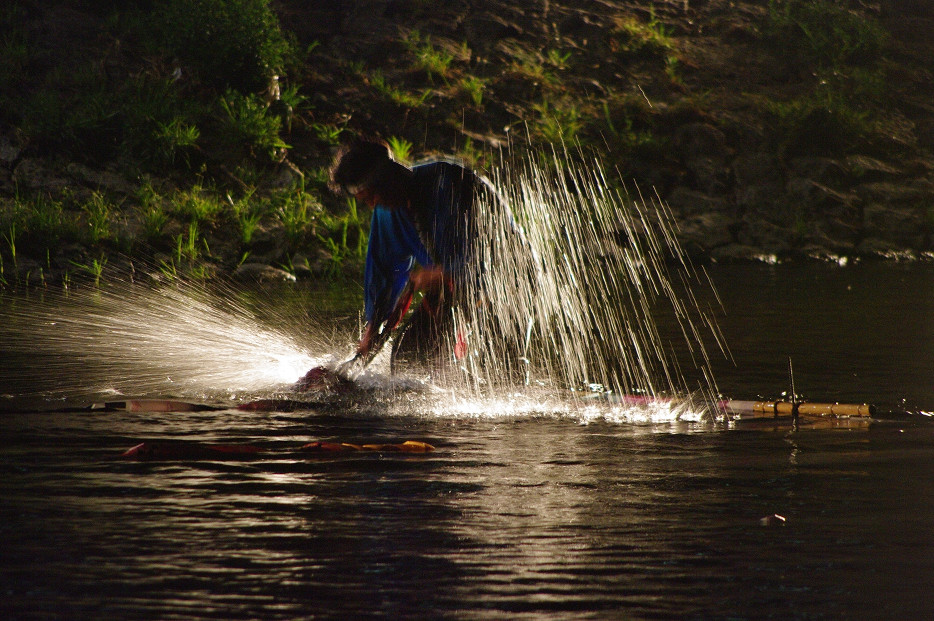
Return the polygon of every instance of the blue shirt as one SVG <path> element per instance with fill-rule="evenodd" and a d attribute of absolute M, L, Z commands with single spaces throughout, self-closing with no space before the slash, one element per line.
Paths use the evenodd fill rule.
<path fill-rule="evenodd" d="M 372 215 L 364 279 L 365 295 L 365 312 L 367 321 L 382 323 L 391 312 L 416 263 L 424 267 L 440 265 L 445 273 L 457 282 L 463 275 L 469 260 L 469 244 L 472 234 L 470 215 L 476 176 L 461 166 L 448 162 L 434 162 L 413 167 L 414 196 L 411 211 L 377 206 Z"/>

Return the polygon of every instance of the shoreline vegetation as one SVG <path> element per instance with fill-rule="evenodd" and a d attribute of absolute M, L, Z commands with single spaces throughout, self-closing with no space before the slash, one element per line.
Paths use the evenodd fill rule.
<path fill-rule="evenodd" d="M 438 4 L 419 0 L 326 2 L 256 0 L 12 1 L 0 8 L 0 260 L 0 289 L 93 282 L 141 265 L 159 278 L 214 278 L 334 280 L 358 277 L 365 253 L 370 212 L 362 205 L 333 195 L 327 188 L 327 168 L 338 144 L 357 135 L 383 137 L 399 160 L 412 161 L 434 154 L 455 155 L 483 171 L 518 150 L 548 149 L 551 144 L 598 155 L 620 180 L 658 193 L 678 220 L 682 248 L 697 261 L 934 260 L 934 42 L 934 11 L 926 2 L 821 0 L 569 2 L 496 1 Z"/>

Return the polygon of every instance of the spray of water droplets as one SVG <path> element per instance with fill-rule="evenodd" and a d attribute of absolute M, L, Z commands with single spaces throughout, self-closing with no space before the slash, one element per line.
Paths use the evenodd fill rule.
<path fill-rule="evenodd" d="M 663 201 L 630 194 L 622 184 L 608 176 L 599 161 L 555 150 L 547 160 L 534 153 L 493 170 L 489 179 L 500 200 L 480 202 L 479 234 L 475 253 L 485 267 L 472 295 L 479 303 L 466 306 L 459 320 L 463 330 L 498 338 L 477 338 L 473 354 L 465 363 L 477 389 L 520 378 L 574 390 L 654 397 L 699 394 L 709 402 L 715 393 L 705 341 L 726 352 L 711 309 L 699 306 L 691 287 L 713 287 L 705 272 L 694 269 L 678 243 L 674 218 Z M 695 383 L 685 379 L 685 359 Z"/>
<path fill-rule="evenodd" d="M 166 396 L 230 398 L 240 394 L 286 387 L 319 362 L 311 352 L 335 351 L 324 335 L 301 330 L 294 318 L 275 317 L 276 308 L 254 309 L 232 289 L 193 283 L 143 285 L 112 277 L 105 286 L 31 296 L 5 306 L 1 335 L 7 364 L 2 365 L 0 385 L 19 394 L 63 398 L 99 395 Z"/>

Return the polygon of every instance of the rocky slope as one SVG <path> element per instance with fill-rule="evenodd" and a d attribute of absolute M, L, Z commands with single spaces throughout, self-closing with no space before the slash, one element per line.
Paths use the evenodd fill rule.
<path fill-rule="evenodd" d="M 878 58 L 867 64 L 826 68 L 818 61 L 802 60 L 768 33 L 770 3 L 717 0 L 633 1 L 420 2 L 359 0 L 309 9 L 306 3 L 282 3 L 283 23 L 305 40 L 318 40 L 320 68 L 314 83 L 319 109 L 350 117 L 353 126 L 384 135 L 403 135 L 416 144 L 453 152 L 470 140 L 496 149 L 541 115 L 535 103 L 550 100 L 556 111 L 574 109 L 581 127 L 575 138 L 602 148 L 603 155 L 637 183 L 654 185 L 681 218 L 683 242 L 692 252 L 720 259 L 745 259 L 762 256 L 831 258 L 848 255 L 902 257 L 928 253 L 934 248 L 934 92 L 931 70 L 934 65 L 934 7 L 924 2 L 848 2 L 851 14 L 880 25 L 888 35 Z M 391 110 L 360 74 L 378 69 L 402 83 L 423 81 L 401 41 L 414 33 L 450 50 L 460 71 L 485 76 L 487 86 L 481 107 L 468 104 L 438 80 L 427 110 Z M 872 70 L 885 82 L 870 101 L 850 100 L 856 114 L 865 114 L 868 127 L 862 135 L 839 137 L 817 111 L 783 123 L 773 111 L 777 102 L 802 101 L 818 91 L 830 72 Z M 624 30 L 632 20 L 663 34 L 669 47 L 660 51 L 627 51 Z M 831 95 L 844 101 L 860 84 L 841 79 Z M 356 74 L 347 74 L 347 62 L 357 62 Z M 529 65 L 536 63 L 545 68 L 537 76 Z M 567 54 L 565 64 L 548 61 Z"/>
<path fill-rule="evenodd" d="M 934 250 L 934 45 L 934 6 L 921 0 L 854 1 L 814 0 L 836 20 L 825 41 L 813 39 L 795 20 L 815 20 L 815 14 L 788 13 L 801 1 L 623 0 L 345 0 L 341 2 L 280 0 L 271 3 L 282 27 L 306 53 L 281 76 L 282 84 L 298 88 L 307 99 L 283 132 L 290 147 L 288 159 L 266 168 L 266 186 L 289 184 L 300 170 L 328 208 L 342 208 L 320 182 L 336 142 L 355 134 L 376 135 L 411 143 L 413 157 L 435 152 L 454 153 L 483 168 L 504 148 L 564 141 L 595 151 L 626 182 L 656 189 L 679 218 L 683 245 L 694 256 L 716 260 L 883 258 L 931 257 Z M 26 189 L 43 193 L 102 190 L 119 197 L 127 210 L 138 206 L 138 180 L 126 173 L 134 153 L 62 161 L 62 154 L 32 141 L 9 121 L 0 130 L 0 194 L 9 198 Z M 46 73 L 77 53 L 98 55 L 100 71 L 117 77 L 146 71 L 189 76 L 188 68 L 132 50 L 133 41 L 113 35 L 108 2 L 86 11 L 83 3 L 63 2 L 52 8 L 28 2 L 29 35 L 45 43 Z M 215 153 L 205 156 L 199 178 L 209 175 L 223 195 L 225 182 L 237 189 L 236 162 Z M 223 265 L 234 265 L 244 248 L 225 245 L 223 227 L 208 241 Z M 283 239 L 281 231 L 260 231 L 265 245 Z M 184 174 L 174 172 L 158 183 L 186 185 Z M 262 255 L 281 264 L 284 250 Z"/>

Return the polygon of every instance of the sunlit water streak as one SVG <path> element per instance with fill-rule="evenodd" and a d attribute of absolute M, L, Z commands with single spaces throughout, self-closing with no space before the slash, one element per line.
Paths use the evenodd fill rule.
<path fill-rule="evenodd" d="M 164 395 L 230 398 L 239 394 L 287 388 L 310 367 L 327 361 L 322 352 L 334 351 L 324 334 L 308 334 L 289 322 L 275 321 L 275 307 L 265 308 L 266 322 L 238 298 L 234 289 L 191 283 L 143 285 L 116 278 L 100 289 L 86 288 L 25 299 L 4 307 L 3 350 L 20 364 L 3 366 L 4 386 L 17 385 L 19 395 L 40 392 L 51 397 L 70 398 L 97 393 L 119 395 Z"/>
<path fill-rule="evenodd" d="M 555 150 L 542 164 L 539 153 L 516 159 L 492 171 L 489 178 L 500 200 L 480 203 L 478 244 L 473 251 L 485 267 L 472 296 L 481 303 L 466 306 L 460 325 L 479 336 L 466 364 L 475 389 L 523 379 L 579 391 L 588 389 L 619 395 L 673 396 L 697 393 L 706 401 L 717 392 L 709 367 L 708 342 L 727 353 L 711 309 L 700 306 L 691 290 L 697 287 L 713 288 L 708 276 L 691 265 L 678 243 L 674 218 L 663 201 L 630 194 L 620 180 L 611 177 L 597 161 Z M 696 386 L 687 384 L 674 354 L 675 345 L 690 353 L 693 375 L 703 378 Z M 671 314 L 680 332 L 677 344 L 663 338 L 657 326 L 658 314 Z M 499 338 L 481 338 L 492 333 Z"/>

